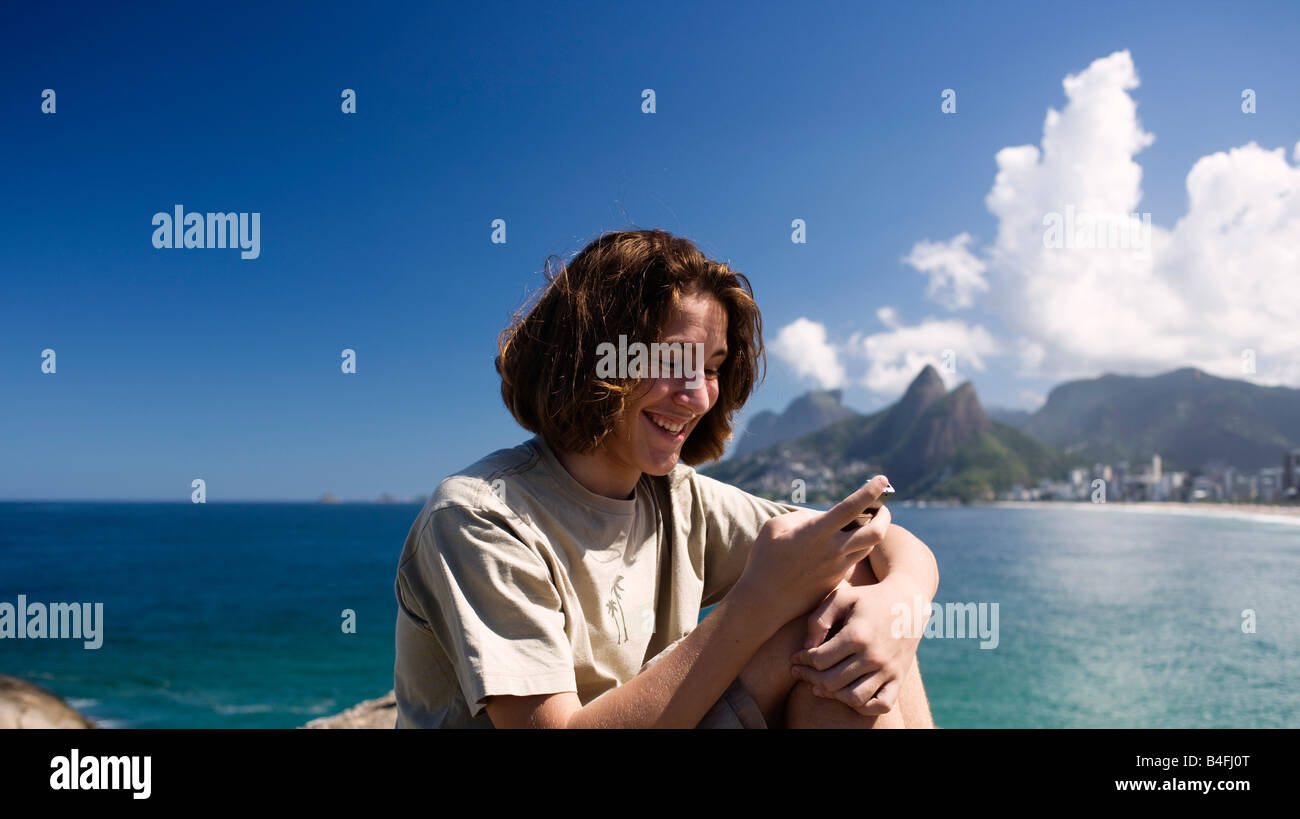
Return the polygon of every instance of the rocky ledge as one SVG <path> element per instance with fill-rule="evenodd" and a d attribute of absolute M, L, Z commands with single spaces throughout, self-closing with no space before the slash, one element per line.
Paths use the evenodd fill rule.
<path fill-rule="evenodd" d="M 61 697 L 41 687 L 18 678 L 0 674 L 0 729 L 32 729 L 97 728 L 94 723 L 70 706 Z M 299 727 L 311 729 L 391 729 L 395 728 L 396 710 L 395 695 L 391 690 L 386 696 L 362 702 L 338 714 L 315 719 Z"/>
<path fill-rule="evenodd" d="M 391 691 L 383 697 L 364 701 L 338 714 L 319 718 L 313 720 L 300 727 L 308 729 L 391 729 L 395 728 L 396 712 L 395 693 Z"/>
<path fill-rule="evenodd" d="M 0 675 L 0 729 L 69 729 L 96 728 L 94 724 L 66 703 L 61 697 L 39 686 L 11 676 Z"/>

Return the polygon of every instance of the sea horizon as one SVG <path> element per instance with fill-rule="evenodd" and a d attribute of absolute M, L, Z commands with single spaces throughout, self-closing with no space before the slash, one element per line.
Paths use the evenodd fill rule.
<path fill-rule="evenodd" d="M 211 505 L 240 504 L 252 504 L 315 505 L 328 506 L 345 504 L 407 506 L 422 505 L 425 500 L 401 500 L 387 501 L 374 499 L 364 500 L 341 499 L 334 501 L 323 501 L 318 499 L 231 499 L 209 500 L 199 503 L 184 499 L 0 499 L 0 504 L 10 503 L 19 504 L 97 504 L 121 505 L 140 504 Z"/>
<path fill-rule="evenodd" d="M 128 503 L 0 504 L 0 600 L 103 602 L 103 645 L 91 650 L 71 640 L 0 639 L 0 671 L 47 687 L 104 727 L 294 727 L 382 695 L 393 687 L 396 560 L 418 510 L 415 504 L 286 502 Z M 1270 522 L 1178 515 L 1097 515 L 1044 506 L 1039 508 L 961 507 L 897 507 L 893 517 L 928 543 L 939 561 L 941 581 L 935 604 L 994 614 L 996 640 L 950 634 L 923 640 L 918 653 L 936 721 L 947 727 L 1300 727 L 1300 694 L 1287 682 L 1300 676 L 1300 607 L 1290 593 L 1300 569 L 1295 529 Z M 1206 674 L 1217 681 L 1214 700 L 1202 696 Z M 1100 675 L 1114 678 L 1111 686 L 1095 685 Z M 342 630 L 350 610 L 356 630 Z"/>

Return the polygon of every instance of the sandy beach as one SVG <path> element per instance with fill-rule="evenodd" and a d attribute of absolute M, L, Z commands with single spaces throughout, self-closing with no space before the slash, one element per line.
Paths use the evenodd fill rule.
<path fill-rule="evenodd" d="M 1117 511 L 1153 514 L 1168 514 L 1236 518 L 1247 518 L 1252 520 L 1300 526 L 1300 505 L 1294 506 L 1230 503 L 1127 502 L 1112 502 L 1100 503 L 1057 501 L 998 501 L 984 505 L 1005 508 L 1066 508 L 1095 513 L 1112 513 Z"/>

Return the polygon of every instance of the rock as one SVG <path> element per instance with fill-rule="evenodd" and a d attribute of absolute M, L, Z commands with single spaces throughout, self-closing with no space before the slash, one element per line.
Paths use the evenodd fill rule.
<path fill-rule="evenodd" d="M 384 696 L 376 699 L 364 701 L 336 715 L 317 718 L 300 727 L 310 729 L 395 729 L 396 713 L 395 693 L 391 691 Z"/>
<path fill-rule="evenodd" d="M 43 688 L 14 677 L 0 675 L 0 729 L 89 729 L 97 726 L 70 706 L 59 696 Z"/>

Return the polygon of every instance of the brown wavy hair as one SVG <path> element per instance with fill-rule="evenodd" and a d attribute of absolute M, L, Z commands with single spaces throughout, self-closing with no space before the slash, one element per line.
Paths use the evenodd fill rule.
<path fill-rule="evenodd" d="M 727 311 L 727 356 L 718 373 L 719 392 L 716 403 L 699 421 L 683 445 L 679 460 L 691 466 L 720 458 L 732 433 L 733 417 L 766 374 L 760 314 L 746 276 L 708 258 L 691 241 L 657 229 L 608 232 L 590 243 L 566 265 L 555 256 L 547 257 L 544 273 L 546 282 L 534 304 L 522 306 L 499 336 L 495 367 L 501 378 L 501 395 L 506 406 L 520 425 L 544 438 L 553 449 L 584 454 L 597 450 L 611 433 L 640 381 L 634 378 L 609 380 L 596 377 L 597 350 L 602 341 L 616 344 L 620 335 L 626 335 L 628 344 L 657 342 L 667 314 L 681 296 L 697 293 L 714 296 Z"/>

